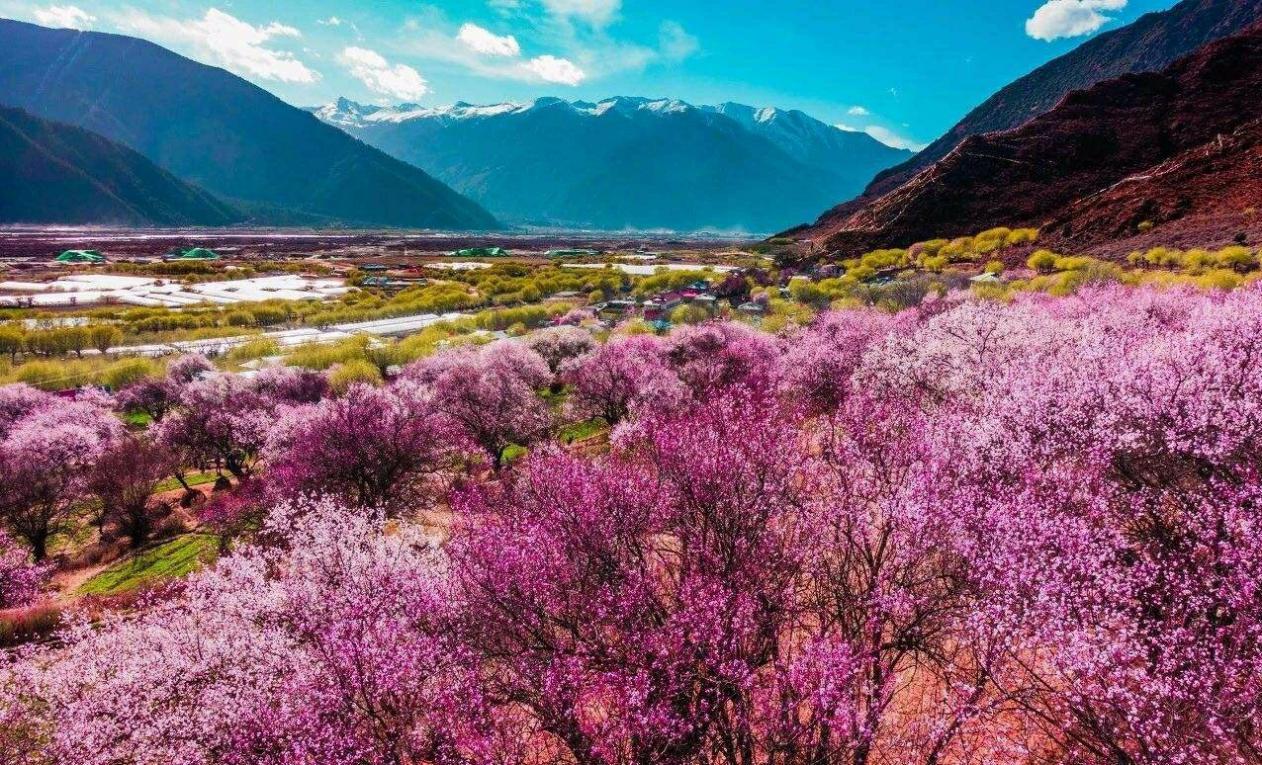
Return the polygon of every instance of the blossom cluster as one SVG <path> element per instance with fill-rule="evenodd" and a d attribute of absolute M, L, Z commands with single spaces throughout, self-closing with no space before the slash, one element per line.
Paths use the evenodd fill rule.
<path fill-rule="evenodd" d="M 1160 291 L 1108 287 L 1061 298 L 1026 294 L 1004 304 L 947 296 L 895 315 L 869 309 L 829 313 L 795 333 L 775 337 L 738 324 L 706 323 L 663 337 L 632 335 L 593 345 L 569 331 L 533 341 L 454 349 L 417 363 L 384 388 L 354 387 L 337 399 L 307 384 L 261 385 L 211 376 L 183 382 L 157 437 L 244 476 L 267 499 L 257 540 L 190 581 L 185 593 L 146 612 L 68 631 L 59 647 L 26 651 L 0 673 L 0 719 L 21 721 L 0 744 L 36 763 L 509 763 L 783 765 L 966 762 L 1219 765 L 1262 762 L 1262 290 Z M 559 419 L 603 418 L 613 429 L 607 452 L 565 450 L 545 437 Z M 0 411 L 21 422 L 43 406 L 30 391 L 0 392 Z M 507 445 L 531 445 L 529 457 L 509 467 L 501 458 Z M 452 519 L 440 529 L 416 515 L 440 505 Z"/>

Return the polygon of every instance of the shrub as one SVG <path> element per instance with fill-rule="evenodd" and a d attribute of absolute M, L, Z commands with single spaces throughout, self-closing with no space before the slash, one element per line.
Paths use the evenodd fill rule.
<path fill-rule="evenodd" d="M 117 391 L 133 383 L 146 378 L 158 377 L 161 372 L 160 364 L 150 359 L 136 357 L 121 359 L 110 364 L 100 374 L 98 382 L 113 391 Z"/>
<path fill-rule="evenodd" d="M 675 324 L 697 324 L 708 320 L 711 316 L 710 312 L 698 305 L 694 304 L 684 304 L 673 309 L 670 315 L 670 321 Z"/>
<path fill-rule="evenodd" d="M 1222 268 L 1243 272 L 1251 270 L 1258 265 L 1258 259 L 1249 248 L 1241 246 L 1229 246 L 1221 250 L 1216 254 L 1215 261 L 1218 266 Z"/>
<path fill-rule="evenodd" d="M 357 359 L 338 364 L 331 369 L 328 374 L 330 388 L 339 394 L 344 393 L 353 385 L 358 384 L 379 385 L 382 381 L 382 376 L 378 366 L 365 359 Z"/>
<path fill-rule="evenodd" d="M 1056 266 L 1059 255 L 1049 250 L 1042 249 L 1036 251 L 1027 259 L 1026 264 L 1028 268 L 1043 273 L 1050 273 Z"/>
<path fill-rule="evenodd" d="M 225 357 L 226 362 L 237 364 L 258 359 L 279 355 L 281 351 L 280 345 L 276 340 L 269 338 L 260 338 L 239 345 L 229 350 Z"/>

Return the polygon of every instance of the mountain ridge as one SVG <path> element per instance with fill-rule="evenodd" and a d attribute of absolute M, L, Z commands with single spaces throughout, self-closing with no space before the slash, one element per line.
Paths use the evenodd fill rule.
<path fill-rule="evenodd" d="M 0 223 L 116 224 L 168 226 L 221 226 L 243 221 L 243 214 L 204 191 L 185 183 L 132 150 L 83 128 L 43 120 L 20 109 L 0 107 L 0 179 Z"/>
<path fill-rule="evenodd" d="M 889 147 L 862 133 L 847 132 L 794 110 L 749 107 L 732 103 L 699 106 L 677 99 L 621 96 L 595 102 L 544 97 L 531 102 L 476 105 L 460 102 L 445 107 L 363 105 L 345 98 L 309 110 L 320 118 L 396 157 L 419 166 L 507 220 L 524 223 L 612 229 L 641 229 L 774 231 L 834 198 L 840 190 L 859 189 L 875 170 L 910 156 L 910 152 Z"/>
<path fill-rule="evenodd" d="M 1232 220 L 1262 194 L 1262 120 L 1240 107 L 1262 88 L 1262 23 L 1237 36 L 1215 41 L 1161 71 L 1127 74 L 1069 94 L 1055 108 L 1015 129 L 966 138 L 944 158 L 893 191 L 849 215 L 801 232 L 811 240 L 844 253 L 908 244 L 929 238 L 965 235 L 995 226 L 1042 226 L 1047 243 L 1087 249 L 1144 229 L 1152 232 L 1184 220 L 1217 215 Z M 1221 177 L 1234 178 L 1235 184 L 1222 184 Z"/>
<path fill-rule="evenodd" d="M 790 233 L 824 225 L 831 219 L 842 219 L 905 183 L 937 161 L 947 156 L 959 143 L 970 136 L 1011 129 L 1055 107 L 1069 93 L 1127 73 L 1157 71 L 1210 42 L 1236 34 L 1262 19 L 1262 0 L 1184 0 L 1171 8 L 1143 15 L 1129 25 L 1097 35 L 1071 51 L 1048 62 L 1003 87 L 973 109 L 951 129 L 907 161 L 878 173 L 859 196 L 831 207 L 811 223 L 785 233 Z"/>
<path fill-rule="evenodd" d="M 37 116 L 86 128 L 137 151 L 169 171 L 226 199 L 279 208 L 320 219 L 377 225 L 456 229 L 487 229 L 500 225 L 488 212 L 421 171 L 357 141 L 226 70 L 200 64 L 138 37 L 48 28 L 0 18 L 0 103 L 25 109 Z"/>
<path fill-rule="evenodd" d="M 862 136 L 867 140 L 897 151 L 907 151 L 885 143 L 862 131 L 844 129 L 817 119 L 800 110 L 775 107 L 760 107 L 729 101 L 714 105 L 696 104 L 680 99 L 615 96 L 598 101 L 568 100 L 552 97 L 540 97 L 528 103 L 508 101 L 489 104 L 475 104 L 459 101 L 449 105 L 428 107 L 413 103 L 390 105 L 366 104 L 344 97 L 323 105 L 305 107 L 308 111 L 330 124 L 358 127 L 379 122 L 397 123 L 416 119 L 437 118 L 468 119 L 526 112 L 532 109 L 554 106 L 568 106 L 578 113 L 590 116 L 599 116 L 619 108 L 631 107 L 648 111 L 662 112 L 695 110 L 729 117 L 744 125 L 767 124 L 779 119 L 799 123 L 813 123 L 818 127 L 848 135 Z"/>

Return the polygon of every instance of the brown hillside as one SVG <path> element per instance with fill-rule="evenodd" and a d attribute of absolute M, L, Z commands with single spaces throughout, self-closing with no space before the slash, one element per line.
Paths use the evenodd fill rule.
<path fill-rule="evenodd" d="M 888 246 L 897 246 L 935 237 L 965 235 L 994 226 L 1041 226 L 1052 240 L 1062 239 L 1084 249 L 1132 231 L 1144 219 L 1161 226 L 1187 217 L 1238 214 L 1262 197 L 1262 174 L 1257 173 L 1258 119 L 1250 105 L 1262 89 L 1262 27 L 1254 27 L 1244 34 L 1210 44 L 1159 73 L 1126 75 L 1068 95 L 1051 111 L 1014 130 L 967 138 L 945 157 L 898 188 L 876 200 L 799 232 L 798 236 L 847 253 Z"/>

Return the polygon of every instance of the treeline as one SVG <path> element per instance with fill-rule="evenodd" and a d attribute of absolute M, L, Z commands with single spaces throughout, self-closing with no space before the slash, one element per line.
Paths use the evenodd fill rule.
<path fill-rule="evenodd" d="M 25 353 L 45 357 L 68 355 L 83 356 L 84 351 L 91 349 L 104 353 L 119 344 L 123 338 L 123 331 L 116 326 L 108 324 L 74 324 L 41 328 L 26 328 L 23 324 L 0 325 L 0 355 L 8 356 L 15 363 L 18 356 Z"/>

